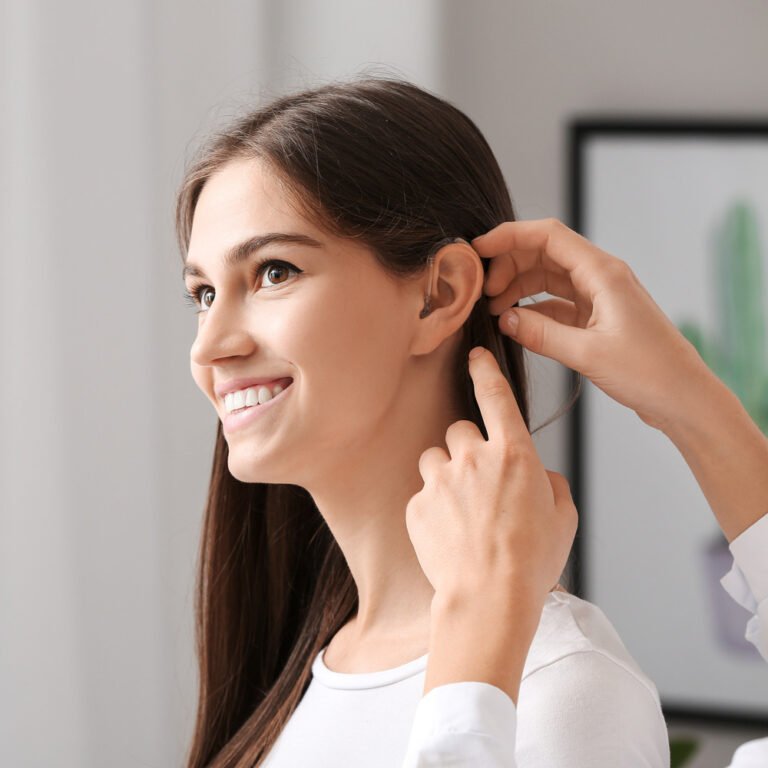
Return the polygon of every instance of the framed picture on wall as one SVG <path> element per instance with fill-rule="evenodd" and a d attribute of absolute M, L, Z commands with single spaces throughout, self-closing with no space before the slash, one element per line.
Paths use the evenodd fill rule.
<path fill-rule="evenodd" d="M 570 226 L 605 250 L 626 261 L 668 317 L 696 347 L 706 364 L 734 391 L 759 427 L 768 435 L 768 122 L 597 118 L 578 117 L 568 125 Z M 614 624 L 631 654 L 657 685 L 666 715 L 768 725 L 768 665 L 743 637 L 749 613 L 732 600 L 719 583 L 733 562 L 726 542 L 688 465 L 670 440 L 585 379 L 583 393 L 572 414 L 572 491 L 581 516 L 574 561 L 575 584 L 579 595 L 597 604 Z"/>

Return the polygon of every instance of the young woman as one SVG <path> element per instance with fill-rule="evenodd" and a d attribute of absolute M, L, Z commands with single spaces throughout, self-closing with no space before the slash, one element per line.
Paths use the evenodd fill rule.
<path fill-rule="evenodd" d="M 406 758 L 409 736 L 425 692 L 463 689 L 468 709 L 485 696 L 502 696 L 516 715 L 509 766 L 666 766 L 669 759 L 666 729 L 655 687 L 637 666 L 601 610 L 560 588 L 550 591 L 537 557 L 567 552 L 576 521 L 563 479 L 545 471 L 531 444 L 524 350 L 500 330 L 482 290 L 490 261 L 466 242 L 516 217 L 504 180 L 490 148 L 472 121 L 450 104 L 407 82 L 371 78 L 327 85 L 281 98 L 239 120 L 208 143 L 185 176 L 176 207 L 187 294 L 197 310 L 198 333 L 191 350 L 191 374 L 220 417 L 201 543 L 198 594 L 199 707 L 188 766 L 394 766 Z M 556 544 L 539 534 L 538 549 L 526 551 L 505 513 L 522 508 L 569 523 Z M 470 765 L 465 743 L 458 739 L 438 751 L 447 765 Z M 457 537 L 455 498 L 461 495 L 472 517 Z M 463 676 L 469 652 L 478 657 L 469 677 Z M 471 364 L 467 353 L 477 346 L 487 351 Z M 514 441 L 503 435 L 513 422 L 517 418 Z M 480 455 L 485 472 L 473 475 Z"/>

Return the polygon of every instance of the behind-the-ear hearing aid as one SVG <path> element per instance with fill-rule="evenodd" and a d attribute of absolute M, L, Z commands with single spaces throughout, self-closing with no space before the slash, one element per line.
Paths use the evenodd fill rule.
<path fill-rule="evenodd" d="M 434 260 L 437 252 L 445 245 L 454 242 L 463 242 L 469 245 L 468 241 L 461 237 L 447 237 L 438 242 L 431 250 L 427 257 L 427 262 L 429 266 L 429 276 L 424 305 L 419 315 L 420 318 L 424 318 L 430 314 L 432 310 L 431 303 L 432 293 Z"/>

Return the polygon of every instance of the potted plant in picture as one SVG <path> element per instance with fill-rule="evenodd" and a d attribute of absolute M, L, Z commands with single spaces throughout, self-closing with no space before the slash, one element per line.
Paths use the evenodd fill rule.
<path fill-rule="evenodd" d="M 670 740 L 670 768 L 683 768 L 690 763 L 691 758 L 695 755 L 698 749 L 698 743 L 694 738 L 686 737 L 681 737 Z"/>

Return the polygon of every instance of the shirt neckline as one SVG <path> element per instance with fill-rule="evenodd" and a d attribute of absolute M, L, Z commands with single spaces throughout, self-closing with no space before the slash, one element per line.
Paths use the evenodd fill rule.
<path fill-rule="evenodd" d="M 323 657 L 325 651 L 328 645 L 320 650 L 312 664 L 313 677 L 326 687 L 347 690 L 358 690 L 376 688 L 396 683 L 425 671 L 429 653 L 423 655 L 396 667 L 367 673 L 344 673 L 331 670 L 326 666 Z"/>

